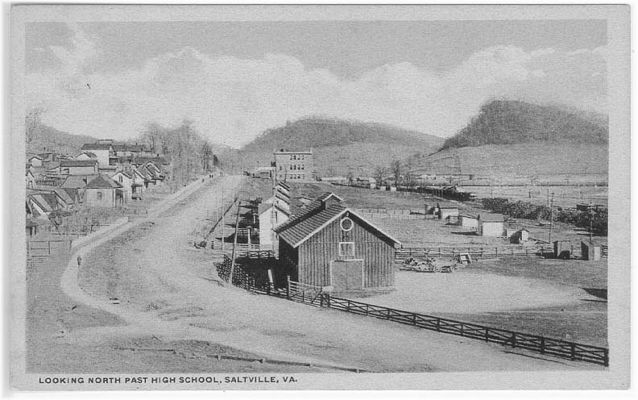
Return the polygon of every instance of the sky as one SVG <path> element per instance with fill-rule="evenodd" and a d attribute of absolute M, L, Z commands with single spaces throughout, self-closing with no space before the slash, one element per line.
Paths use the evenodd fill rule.
<path fill-rule="evenodd" d="M 43 121 L 59 130 L 102 138 L 127 139 L 137 136 L 150 121 L 173 127 L 185 119 L 192 120 L 196 129 L 211 141 L 239 148 L 265 130 L 305 116 L 316 115 L 385 123 L 441 137 L 449 137 L 466 125 L 483 103 L 496 97 L 565 105 L 589 111 L 607 112 L 606 21 L 593 20 L 509 21 L 378 21 L 362 22 L 340 21 L 268 22 L 180 22 L 28 23 L 26 29 L 25 86 L 27 106 L 44 108 Z"/>

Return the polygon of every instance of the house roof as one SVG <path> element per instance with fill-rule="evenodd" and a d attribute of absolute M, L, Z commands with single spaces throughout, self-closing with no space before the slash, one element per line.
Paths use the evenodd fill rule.
<path fill-rule="evenodd" d="M 81 153 L 76 156 L 77 157 L 81 156 L 82 155 L 86 155 L 91 158 L 93 159 L 97 159 L 97 155 L 94 153 L 90 151 L 82 151 Z"/>
<path fill-rule="evenodd" d="M 344 199 L 332 192 L 326 192 L 322 194 L 317 200 L 321 201 L 325 201 L 332 197 L 333 197 L 340 201 L 344 201 L 342 200 Z"/>
<path fill-rule="evenodd" d="M 341 216 L 346 214 L 358 220 L 361 225 L 365 225 L 370 229 L 375 231 L 380 235 L 395 244 L 401 243 L 347 207 L 340 203 L 335 203 L 325 208 L 321 207 L 310 215 L 291 224 L 285 224 L 284 228 L 280 227 L 273 229 L 278 233 L 280 238 L 295 248 L 303 243 Z"/>
<path fill-rule="evenodd" d="M 68 192 L 61 188 L 56 188 L 52 190 L 67 204 L 73 204 L 75 201 L 73 196 L 70 196 Z"/>
<path fill-rule="evenodd" d="M 86 189 L 109 189 L 122 188 L 122 186 L 107 176 L 103 175 L 98 175 L 97 177 L 87 183 Z"/>
<path fill-rule="evenodd" d="M 86 166 L 92 167 L 96 165 L 97 164 L 97 160 L 92 159 L 90 160 L 64 160 L 60 161 L 60 167 L 88 167 Z"/>
<path fill-rule="evenodd" d="M 258 215 L 262 215 L 262 214 L 270 209 L 274 205 L 271 203 L 260 203 L 258 207 Z"/>
<path fill-rule="evenodd" d="M 82 188 L 86 187 L 87 183 L 98 175 L 68 175 L 65 180 L 60 187 L 65 188 Z"/>
<path fill-rule="evenodd" d="M 478 219 L 479 219 L 483 222 L 504 222 L 505 218 L 502 214 L 490 213 L 486 213 L 488 214 L 479 214 Z"/>
<path fill-rule="evenodd" d="M 110 150 L 112 146 L 112 144 L 108 143 L 87 143 L 82 146 L 81 150 Z"/>
<path fill-rule="evenodd" d="M 41 160 L 44 158 L 41 155 L 37 154 L 35 155 L 33 155 L 28 158 L 28 160 L 32 160 L 30 159 L 36 158 Z"/>
<path fill-rule="evenodd" d="M 437 207 L 439 208 L 450 209 L 454 209 L 458 208 L 458 205 L 454 203 L 448 202 L 437 202 Z"/>
<path fill-rule="evenodd" d="M 132 178 L 132 175 L 125 171 L 121 170 L 116 172 L 110 177 L 112 178 L 119 174 L 121 174 L 130 179 Z"/>

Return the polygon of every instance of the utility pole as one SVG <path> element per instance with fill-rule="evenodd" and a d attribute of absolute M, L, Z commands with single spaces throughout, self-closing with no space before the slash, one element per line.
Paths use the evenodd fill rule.
<path fill-rule="evenodd" d="M 224 185 L 222 180 L 221 187 L 221 198 L 222 228 L 222 237 L 221 248 L 223 252 L 225 245 L 225 219 L 224 198 Z"/>
<path fill-rule="evenodd" d="M 228 283 L 232 284 L 235 265 L 236 251 L 238 232 L 238 224 L 239 220 L 240 212 L 241 201 L 239 199 L 237 202 L 237 212 L 235 226 L 234 240 L 233 245 L 231 259 L 231 266 Z"/>
<path fill-rule="evenodd" d="M 589 230 L 589 234 L 590 244 L 592 243 L 593 239 L 593 220 L 594 212 L 593 205 L 590 201 L 589 208 L 589 214 L 590 218 L 589 225 L 590 225 Z"/>
<path fill-rule="evenodd" d="M 550 207 L 550 218 L 549 237 L 549 243 L 551 244 L 552 242 L 551 238 L 552 240 L 553 221 L 553 207 L 554 193 L 551 194 Z"/>

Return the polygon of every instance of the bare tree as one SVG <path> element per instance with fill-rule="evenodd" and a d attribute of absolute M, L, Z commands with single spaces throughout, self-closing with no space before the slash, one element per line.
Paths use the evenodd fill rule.
<path fill-rule="evenodd" d="M 394 178 L 395 184 L 396 185 L 398 185 L 400 181 L 402 173 L 402 166 L 400 160 L 399 160 L 394 159 L 391 163 L 391 171 Z"/>
<path fill-rule="evenodd" d="M 41 116 L 45 110 L 40 107 L 35 107 L 30 109 L 27 113 L 25 117 L 25 135 L 27 144 L 31 143 L 35 136 L 36 131 L 38 130 L 41 124 Z"/>
<path fill-rule="evenodd" d="M 375 168 L 373 177 L 376 181 L 376 185 L 381 185 L 385 177 L 386 173 L 386 168 L 381 166 L 379 166 Z"/>

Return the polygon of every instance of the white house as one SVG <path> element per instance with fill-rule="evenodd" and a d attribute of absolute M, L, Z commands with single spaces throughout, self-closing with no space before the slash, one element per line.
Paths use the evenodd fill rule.
<path fill-rule="evenodd" d="M 99 163 L 99 167 L 102 168 L 109 166 L 110 155 L 113 154 L 113 148 L 111 143 L 106 142 L 102 141 L 102 142 L 99 141 L 95 143 L 85 144 L 81 147 L 82 152 L 87 151 L 95 154 Z"/>
<path fill-rule="evenodd" d="M 287 221 L 290 217 L 290 213 L 274 204 L 273 197 L 259 205 L 258 209 L 259 221 L 259 232 L 260 248 L 269 248 L 277 243 L 276 236 L 273 230 L 274 228 Z"/>
<path fill-rule="evenodd" d="M 128 203 L 132 199 L 133 189 L 133 185 L 134 181 L 132 176 L 130 173 L 123 171 L 118 171 L 110 176 L 114 181 L 118 183 L 122 186 L 123 194 L 123 202 Z"/>

